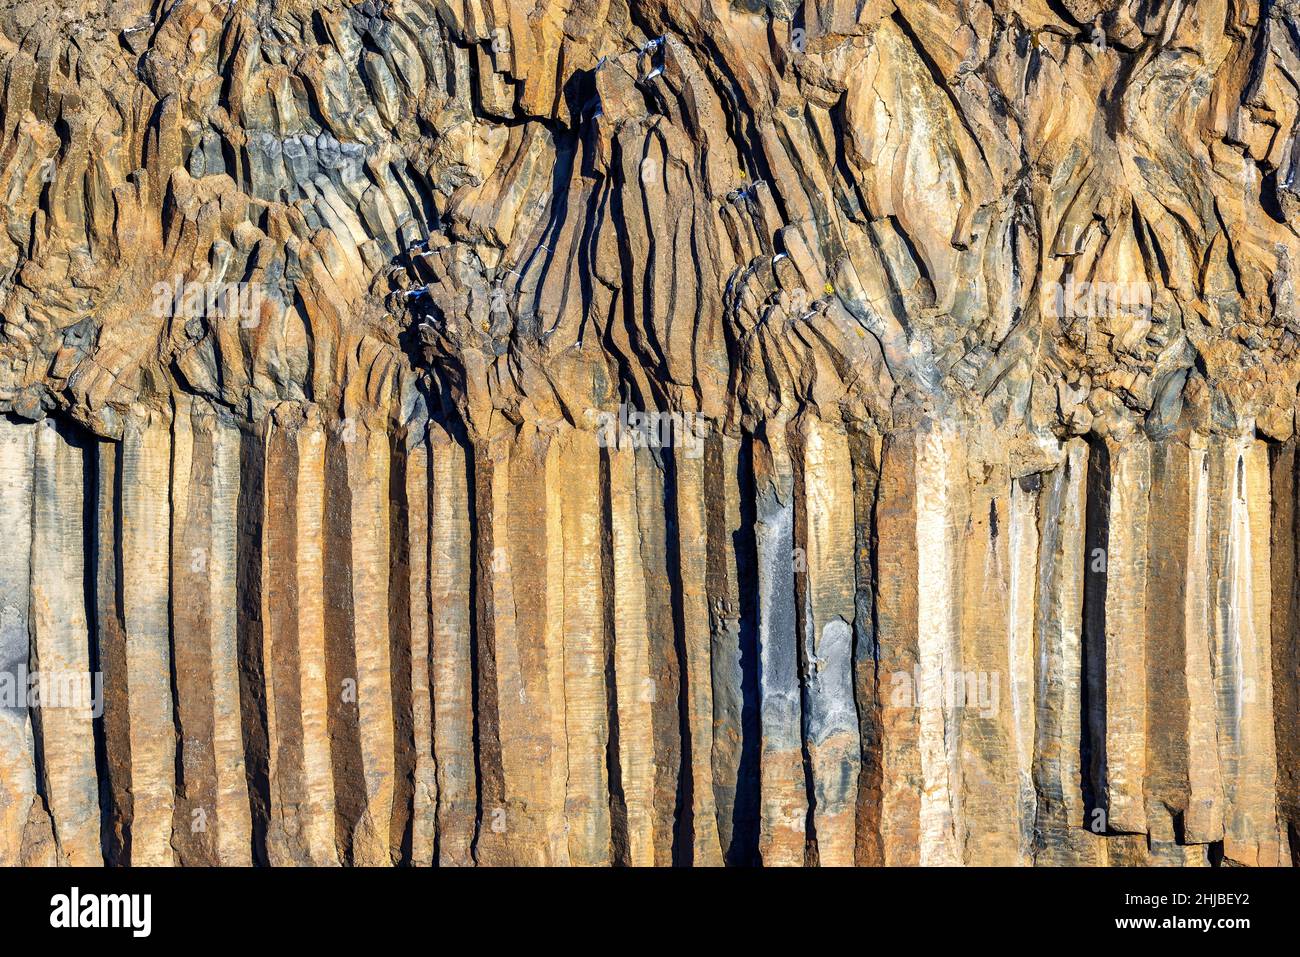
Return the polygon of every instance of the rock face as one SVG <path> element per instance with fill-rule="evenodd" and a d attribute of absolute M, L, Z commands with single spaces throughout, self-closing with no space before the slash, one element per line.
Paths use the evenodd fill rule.
<path fill-rule="evenodd" d="M 1300 465 L 1295 432 L 1300 335 L 1293 276 L 1300 250 L 1300 1 L 1251 0 L 312 0 L 0 2 L 0 187 L 7 198 L 0 261 L 0 864 L 1285 864 L 1300 852 Z"/>

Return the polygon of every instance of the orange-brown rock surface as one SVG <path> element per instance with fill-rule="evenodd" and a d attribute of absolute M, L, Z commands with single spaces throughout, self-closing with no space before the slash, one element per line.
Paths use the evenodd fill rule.
<path fill-rule="evenodd" d="M 1289 864 L 1300 851 L 1300 470 L 1295 429 L 1300 352 L 1293 272 L 1300 266 L 1300 1 L 1281 0 L 124 0 L 0 1 L 0 530 L 0 864 Z"/>

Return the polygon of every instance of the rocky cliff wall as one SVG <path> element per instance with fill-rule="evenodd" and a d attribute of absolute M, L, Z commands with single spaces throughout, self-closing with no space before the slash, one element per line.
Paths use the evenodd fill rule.
<path fill-rule="evenodd" d="M 0 259 L 0 864 L 1281 864 L 1300 851 L 1300 607 L 1295 414 L 1300 365 L 1292 264 L 1299 251 L 1300 6 L 1293 0 L 735 0 L 329 0 L 6 3 L 0 9 L 0 186 L 7 196 Z"/>

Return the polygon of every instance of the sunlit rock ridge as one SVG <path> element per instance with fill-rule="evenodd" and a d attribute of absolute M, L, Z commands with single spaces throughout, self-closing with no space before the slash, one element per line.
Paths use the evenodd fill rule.
<path fill-rule="evenodd" d="M 1294 274 L 1300 254 L 1300 3 L 1295 0 L 179 0 L 0 1 L 0 530 L 0 864 L 269 865 L 1280 865 L 1300 852 L 1300 604 L 1295 416 L 1300 368 Z"/>

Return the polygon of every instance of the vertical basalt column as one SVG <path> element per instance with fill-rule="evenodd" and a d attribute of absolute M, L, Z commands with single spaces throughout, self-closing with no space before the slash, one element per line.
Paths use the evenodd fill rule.
<path fill-rule="evenodd" d="M 808 804 L 802 753 L 801 701 L 796 627 L 795 582 L 796 561 L 805 561 L 794 549 L 794 478 L 784 422 L 770 421 L 754 439 L 757 564 L 760 721 L 762 732 L 760 775 L 761 787 L 760 860 L 767 866 L 797 866 L 804 863 L 807 842 Z"/>
<path fill-rule="evenodd" d="M 1039 543 L 1035 744 L 1033 777 L 1037 794 L 1036 841 L 1034 852 L 1035 864 L 1098 864 L 1099 846 L 1085 830 L 1085 806 L 1080 784 L 1084 771 L 1081 760 L 1082 704 L 1082 635 L 1088 445 L 1075 438 L 1065 444 L 1062 463 L 1045 475 L 1039 501 Z"/>
<path fill-rule="evenodd" d="M 739 524 L 739 484 L 735 481 L 737 445 L 734 439 L 714 433 L 702 446 L 705 511 L 705 601 L 709 617 L 712 718 L 711 786 L 714 797 L 719 842 L 723 863 L 745 863 L 744 836 L 737 843 L 736 806 L 742 756 L 744 696 L 740 643 L 740 605 L 735 544 L 729 539 Z"/>
<path fill-rule="evenodd" d="M 252 832 L 252 855 L 256 864 L 269 864 L 268 846 L 272 821 L 270 792 L 268 699 L 272 682 L 265 644 L 271 623 L 268 619 L 268 543 L 266 479 L 269 421 L 239 431 L 239 488 L 236 499 L 236 632 L 241 731 Z M 113 632 L 104 630 L 104 619 L 101 615 L 102 646 L 111 652 Z M 115 477 L 101 473 L 101 485 Z M 106 591 L 101 577 L 101 606 Z M 106 730 L 111 729 L 111 722 L 105 721 Z"/>
<path fill-rule="evenodd" d="M 29 665 L 38 699 L 31 715 L 39 755 L 40 789 L 50 813 L 58 862 L 74 866 L 101 865 L 99 806 L 92 723 L 95 703 L 102 691 L 98 675 L 91 675 L 83 518 L 85 453 L 48 419 L 36 431 L 31 542 L 30 620 L 32 649 Z"/>
<path fill-rule="evenodd" d="M 498 645 L 498 702 L 501 709 L 503 757 L 507 771 L 507 788 L 513 804 L 523 810 L 541 793 L 543 817 L 532 822 L 542 827 L 535 842 L 524 851 L 530 861 L 537 852 L 541 861 L 570 865 L 571 826 L 566 814 L 569 793 L 568 740 L 565 693 L 567 675 L 565 623 L 566 619 L 565 558 L 560 480 L 561 456 L 557 435 L 539 436 L 526 452 L 523 438 L 512 457 L 509 538 L 509 568 L 514 580 L 516 609 L 524 609 L 532 596 L 541 596 L 540 612 L 517 616 L 515 623 L 516 646 Z M 524 709 L 532 709 L 536 719 L 519 714 L 509 737 L 505 733 L 507 708 L 513 711 L 515 693 Z"/>
<path fill-rule="evenodd" d="M 405 613 L 406 653 L 409 672 L 411 752 L 409 756 L 411 780 L 410 861 L 419 867 L 433 864 L 436 842 L 438 795 L 438 772 L 433 741 L 434 725 L 431 664 L 430 541 L 429 445 L 424 427 L 416 432 L 402 437 L 401 482 L 395 493 L 401 496 L 403 523 L 394 526 L 394 534 L 405 532 L 405 540 L 393 553 L 403 558 L 395 563 L 393 581 L 397 587 L 399 576 L 404 573 L 406 607 L 394 609 L 398 617 Z M 403 745 L 400 735 L 397 741 L 399 770 Z"/>
<path fill-rule="evenodd" d="M 910 433 L 890 435 L 882 446 L 876 515 L 878 548 L 877 557 L 876 630 L 879 715 L 877 749 L 880 772 L 880 793 L 875 824 L 880 851 L 879 865 L 919 865 L 921 845 L 920 815 L 922 772 L 919 749 L 920 720 L 915 685 L 920 663 L 918 624 L 919 580 L 916 527 L 919 492 L 915 478 L 916 438 Z"/>
<path fill-rule="evenodd" d="M 1011 745 L 1014 749 L 1016 773 L 1017 841 L 1016 864 L 1032 864 L 1034 829 L 1037 806 L 1033 775 L 1037 691 L 1035 645 L 1039 558 L 1039 506 L 1042 475 L 1034 474 L 1012 480 L 1008 502 L 1007 537 L 1009 551 L 1007 633 L 1009 675 L 1001 693 L 1010 717 Z"/>
<path fill-rule="evenodd" d="M 334 787 L 328 722 L 332 703 L 343 691 L 327 684 L 324 591 L 325 434 L 315 408 L 286 405 L 277 409 L 266 438 L 264 489 L 267 505 L 264 532 L 263 574 L 264 618 L 263 642 L 271 808 L 266 847 L 271 864 L 337 864 Z"/>
<path fill-rule="evenodd" d="M 1146 667 L 1147 729 L 1146 817 L 1152 863 L 1183 864 L 1206 863 L 1204 826 L 1196 818 L 1191 785 L 1196 778 L 1217 769 L 1217 754 L 1213 754 L 1213 723 L 1195 712 L 1191 702 L 1210 703 L 1204 670 L 1208 665 L 1206 638 L 1205 497 L 1204 450 L 1195 448 L 1195 435 L 1158 441 L 1151 444 L 1146 629 L 1148 644 Z M 1197 802 L 1207 797 L 1203 787 L 1197 790 Z M 1178 838 L 1191 846 L 1176 844 Z"/>
<path fill-rule="evenodd" d="M 964 507 L 965 466 L 951 432 L 933 422 L 915 431 L 891 436 L 884 445 L 877 513 L 879 552 L 877 609 L 881 711 L 881 843 L 884 864 L 951 864 L 960 862 L 955 825 L 959 819 L 958 728 L 954 697 L 959 663 L 957 637 L 959 603 L 955 590 L 959 567 L 954 518 Z"/>
<path fill-rule="evenodd" d="M 427 556 L 427 468 L 421 447 L 422 426 L 415 425 L 416 437 L 404 429 L 388 435 L 389 450 L 387 607 L 389 616 L 390 696 L 392 723 L 392 790 L 388 832 L 391 861 L 396 864 L 413 865 L 417 829 L 421 830 L 426 859 L 431 859 L 433 844 L 433 798 L 421 804 L 422 819 L 417 823 L 415 803 L 416 770 L 422 756 L 416 742 L 415 713 L 418 706 L 413 692 L 417 679 L 420 683 L 425 723 L 422 730 L 425 745 L 429 742 L 428 705 L 428 630 L 426 557 L 411 558 L 413 550 Z M 421 768 L 426 783 L 436 780 L 431 750 L 423 751 L 429 756 Z M 412 536 L 412 497 L 420 529 Z M 416 463 L 412 468 L 409 441 L 417 445 Z M 418 675 L 415 667 L 416 645 L 421 663 Z"/>
<path fill-rule="evenodd" d="M 802 656 L 804 676 L 805 740 L 812 780 L 814 825 L 819 863 L 824 866 L 852 866 L 855 857 L 856 791 L 860 768 L 860 740 L 853 685 L 854 555 L 854 505 L 853 474 L 848 437 L 841 429 L 809 417 L 800 425 L 799 448 L 802 459 L 797 472 L 801 522 L 797 535 L 805 556 L 802 613 Z"/>
<path fill-rule="evenodd" d="M 237 427 L 225 418 L 214 416 L 201 424 L 211 429 L 213 456 L 212 503 L 210 524 L 209 591 L 213 613 L 210 627 L 211 673 L 214 719 L 215 796 L 218 828 L 217 837 L 218 861 L 223 864 L 251 864 L 252 828 L 242 736 L 243 719 L 240 692 L 237 586 L 238 545 L 237 522 L 241 470 L 240 459 L 241 436 Z"/>
<path fill-rule="evenodd" d="M 27 674 L 30 641 L 29 612 L 32 546 L 32 504 L 36 426 L 0 417 L 0 527 L 5 528 L 5 547 L 0 550 L 0 683 L 0 797 L 0 867 L 23 864 L 23 838 L 36 797 L 33 736 L 27 705 Z"/>
<path fill-rule="evenodd" d="M 390 447 L 388 433 L 378 426 L 345 420 L 339 434 L 345 466 L 348 500 L 346 552 L 338 557 L 345 562 L 350 586 L 352 613 L 351 623 L 361 778 L 343 785 L 363 789 L 359 802 L 360 814 L 351 833 L 352 863 L 365 866 L 391 865 L 401 851 L 390 843 L 395 788 L 394 735 L 389 602 L 389 565 L 390 553 L 389 492 Z M 335 787 L 341 787 L 336 768 Z"/>
<path fill-rule="evenodd" d="M 638 527 L 639 561 L 645 581 L 645 598 L 648 644 L 648 681 L 642 685 L 651 705 L 653 796 L 653 839 L 656 864 L 682 864 L 690 862 L 691 839 L 684 826 L 693 813 L 682 776 L 683 744 L 683 716 L 681 706 L 681 658 L 678 645 L 678 624 L 674 609 L 674 593 L 681 579 L 676 567 L 677 531 L 675 509 L 669 507 L 669 487 L 662 450 L 642 447 L 635 450 L 636 511 Z"/>
<path fill-rule="evenodd" d="M 1014 516 L 1012 500 L 1015 489 L 1005 459 L 972 470 L 968 510 L 960 518 L 962 575 L 960 587 L 962 669 L 952 682 L 960 724 L 960 770 L 962 813 L 957 830 L 965 864 L 1005 866 L 1021 862 L 1020 764 L 1022 755 L 1016 736 L 1016 721 L 1024 715 L 1025 701 L 1013 699 L 1015 656 L 1026 636 L 1018 631 L 1016 602 L 1026 600 L 1023 592 L 1015 593 L 1022 556 L 1016 550 L 1024 546 L 1026 518 Z M 1029 691 L 1021 684 L 1020 696 Z"/>
<path fill-rule="evenodd" d="M 1262 441 L 1214 439 L 1210 448 L 1210 487 L 1216 491 L 1209 508 L 1211 584 L 1215 586 L 1211 600 L 1211 656 L 1224 799 L 1224 859 L 1250 865 L 1275 865 L 1282 860 L 1285 840 L 1277 825 L 1276 752 L 1272 718 L 1272 686 L 1270 642 L 1270 514 L 1267 451 Z"/>
<path fill-rule="evenodd" d="M 610 534 L 612 559 L 615 687 L 618 706 L 618 755 L 627 825 L 627 863 L 635 867 L 670 863 L 656 854 L 655 827 L 655 772 L 654 709 L 658 688 L 651 674 L 651 639 L 647 615 L 647 585 L 645 567 L 641 561 L 642 541 L 638 512 L 637 473 L 640 458 L 633 449 L 610 444 L 606 450 L 608 463 Z"/>
<path fill-rule="evenodd" d="M 235 531 L 239 489 L 239 430 L 202 405 L 179 398 L 173 413 L 171 576 L 174 595 L 185 595 L 185 601 L 172 601 L 172 626 L 177 718 L 182 758 L 174 822 L 174 844 L 182 864 L 248 864 L 251 860 L 251 823 L 242 747 L 236 624 L 236 584 L 237 546 Z"/>
<path fill-rule="evenodd" d="M 509 483 L 509 441 L 477 442 L 472 451 L 473 465 L 471 486 L 473 545 L 472 601 L 475 615 L 472 660 L 473 667 L 475 770 L 478 782 L 475 829 L 472 856 L 476 865 L 510 864 L 506 834 L 511 826 L 503 768 L 500 711 L 497 698 L 497 628 L 513 629 L 514 605 L 508 566 L 506 518 Z"/>
<path fill-rule="evenodd" d="M 690 820 L 691 863 L 697 866 L 721 866 L 722 850 L 718 833 L 712 765 L 714 739 L 710 626 L 707 589 L 708 573 L 708 508 L 723 505 L 705 497 L 704 438 L 693 433 L 674 444 L 673 457 L 678 538 L 678 581 L 674 584 L 681 597 L 681 645 L 684 655 L 682 676 L 686 716 L 684 732 L 689 748 L 688 767 L 691 811 Z"/>
<path fill-rule="evenodd" d="M 1274 726 L 1278 759 L 1278 799 L 1279 815 L 1286 830 L 1292 863 L 1299 863 L 1300 847 L 1300 561 L 1300 534 L 1296 476 L 1297 467 L 1295 438 L 1274 448 L 1271 460 L 1272 500 L 1272 673 Z"/>
<path fill-rule="evenodd" d="M 566 791 L 564 811 L 570 863 L 585 866 L 610 863 L 612 838 L 606 751 L 609 739 L 608 708 L 605 669 L 604 601 L 600 545 L 601 527 L 600 449 L 593 433 L 570 429 L 552 440 L 550 454 L 555 461 L 548 470 L 547 511 L 561 511 L 563 626 L 563 723 L 566 739 Z M 703 679 L 707 691 L 707 661 L 705 657 Z M 707 655 L 707 625 L 703 644 Z"/>
<path fill-rule="evenodd" d="M 301 711 L 303 796 L 302 831 L 310 862 L 320 865 L 339 863 L 339 852 L 334 838 L 336 806 L 329 727 L 330 702 L 341 692 L 328 683 L 324 582 L 326 433 L 316 411 L 308 407 L 296 436 L 297 454 L 293 476 L 295 543 L 286 556 L 293 561 L 292 579 L 296 585 L 298 686 Z"/>
<path fill-rule="evenodd" d="M 962 819 L 960 781 L 958 761 L 962 746 L 956 696 L 962 666 L 959 639 L 961 605 L 959 587 L 961 566 L 956 519 L 966 508 L 966 470 L 962 444 L 955 433 L 940 423 L 922 429 L 916 439 L 915 475 L 917 500 L 915 538 L 918 591 L 918 656 L 913 703 L 919 713 L 919 742 L 922 790 L 920 805 L 920 864 L 948 865 L 961 862 L 955 825 Z"/>
<path fill-rule="evenodd" d="M 334 836 L 341 864 L 356 863 L 355 833 L 367 804 L 363 776 L 359 723 L 359 694 L 356 668 L 355 621 L 352 566 L 352 507 L 349 457 L 345 443 L 356 441 L 355 422 L 325 428 L 322 552 L 324 582 L 322 596 L 328 710 L 327 717 L 333 787 L 335 795 Z M 268 443 L 268 460 L 275 448 Z M 287 677 L 296 669 L 285 668 Z M 275 546 L 268 540 L 268 551 Z"/>
<path fill-rule="evenodd" d="M 1146 616 L 1150 473 L 1150 446 L 1141 432 L 1108 440 L 1110 470 L 1104 565 L 1106 580 L 1104 619 L 1105 695 L 1097 704 L 1105 710 L 1105 790 L 1106 822 L 1110 832 L 1147 833 L 1144 788 L 1146 768 Z"/>
<path fill-rule="evenodd" d="M 725 863 L 744 866 L 753 862 L 757 849 L 758 740 L 754 596 L 753 525 L 748 511 L 752 506 L 752 469 L 738 438 L 714 433 L 704 445 L 704 481 L 707 527 L 707 599 L 710 616 L 713 720 L 713 783 L 719 839 Z"/>
<path fill-rule="evenodd" d="M 429 565 L 431 674 L 433 721 L 433 746 L 436 757 L 437 791 L 437 839 L 438 861 L 441 865 L 470 865 L 476 814 L 475 742 L 474 738 L 471 567 L 472 563 L 468 474 L 464 447 L 436 422 L 429 424 L 428 443 L 431 464 Z"/>
<path fill-rule="evenodd" d="M 104 708 L 102 719 L 101 806 L 106 818 L 101 828 L 105 862 L 113 866 L 129 863 L 133 806 L 131 779 L 130 701 L 123 608 L 124 598 L 121 588 L 123 555 L 118 538 L 121 510 L 122 442 L 100 441 L 94 444 L 96 469 L 93 562 L 97 664 L 103 674 Z"/>
<path fill-rule="evenodd" d="M 173 398 L 171 501 L 171 587 L 187 600 L 172 603 L 171 618 L 176 721 L 180 758 L 176 787 L 173 840 L 179 864 L 212 866 L 217 862 L 216 841 L 218 830 L 215 793 L 214 704 L 210 629 L 214 611 L 209 580 L 211 558 L 211 523 L 213 503 L 213 444 L 211 430 L 193 421 L 193 400 L 187 396 Z"/>
<path fill-rule="evenodd" d="M 877 513 L 883 442 L 878 436 L 855 430 L 849 433 L 850 458 L 853 471 L 854 523 L 854 691 L 858 710 L 861 751 L 860 771 L 856 789 L 855 865 L 860 866 L 879 866 L 884 859 L 881 819 L 883 784 L 882 746 L 883 734 L 883 696 L 889 681 L 880 672 L 877 622 L 878 536 Z"/>
<path fill-rule="evenodd" d="M 301 500 L 312 493 L 299 487 L 298 422 L 292 406 L 275 413 L 266 430 L 262 471 L 265 513 L 260 574 L 263 602 L 262 653 L 268 747 L 267 759 L 270 805 L 265 847 L 268 860 L 273 867 L 311 861 L 308 845 L 312 830 L 305 808 L 307 802 L 303 777 L 303 735 L 301 714 L 299 628 L 308 625 L 300 605 L 301 587 L 297 560 L 298 518 L 303 510 Z M 333 843 L 333 820 L 329 820 L 330 838 Z"/>
<path fill-rule="evenodd" d="M 550 437 L 533 432 L 518 437 L 507 447 L 502 439 L 493 457 L 491 516 L 479 516 L 479 522 L 491 521 L 493 547 L 486 564 L 491 580 L 496 705 L 504 804 L 484 804 L 484 826 L 500 839 L 502 854 L 479 862 L 537 865 L 570 863 L 565 816 L 567 765 L 565 715 L 564 604 L 562 514 L 554 482 L 558 459 Z M 485 849 L 486 832 L 480 830 L 480 850 Z"/>
<path fill-rule="evenodd" d="M 175 863 L 171 844 L 175 799 L 176 733 L 171 676 L 172 671 L 169 610 L 171 435 L 169 416 L 162 410 L 136 407 L 126 421 L 121 448 L 121 508 L 118 546 L 122 552 L 120 584 L 125 641 L 126 689 L 130 748 L 132 809 L 130 843 L 131 865 L 163 866 Z"/>
<path fill-rule="evenodd" d="M 1217 722 L 1212 659 L 1211 596 L 1214 591 L 1210 577 L 1210 461 L 1205 439 L 1193 433 L 1189 438 L 1187 470 L 1189 522 L 1183 622 L 1184 644 L 1184 670 L 1187 692 L 1187 762 L 1188 798 L 1183 823 L 1183 840 L 1189 844 L 1209 844 L 1223 839 L 1223 788 L 1217 748 Z"/>

